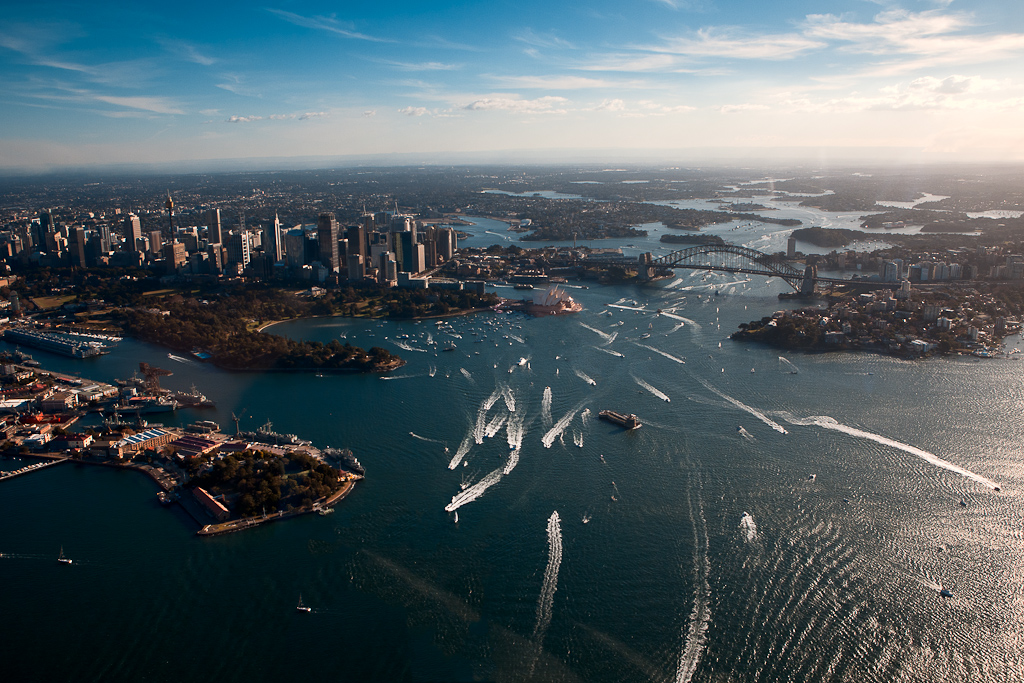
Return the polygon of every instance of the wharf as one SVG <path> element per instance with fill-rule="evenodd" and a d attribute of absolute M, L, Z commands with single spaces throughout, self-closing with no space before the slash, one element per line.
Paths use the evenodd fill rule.
<path fill-rule="evenodd" d="M 16 470 L 0 472 L 0 481 L 13 478 L 25 474 L 47 467 L 59 464 L 66 461 L 66 458 L 59 458 L 45 461 L 26 466 Z"/>

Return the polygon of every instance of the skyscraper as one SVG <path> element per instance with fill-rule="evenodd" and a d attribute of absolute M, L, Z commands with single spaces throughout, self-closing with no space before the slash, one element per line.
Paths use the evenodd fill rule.
<path fill-rule="evenodd" d="M 141 221 L 137 215 L 132 213 L 125 217 L 123 227 L 125 240 L 129 251 L 140 251 L 139 242 L 142 236 L 141 225 Z"/>
<path fill-rule="evenodd" d="M 334 213 L 320 213 L 318 221 L 318 234 L 320 253 L 320 262 L 331 272 L 338 272 L 340 268 L 340 261 L 338 244 L 339 236 L 339 227 Z"/>
<path fill-rule="evenodd" d="M 223 243 L 222 227 L 220 209 L 215 208 L 209 210 L 207 215 L 208 231 L 208 239 L 210 243 Z"/>

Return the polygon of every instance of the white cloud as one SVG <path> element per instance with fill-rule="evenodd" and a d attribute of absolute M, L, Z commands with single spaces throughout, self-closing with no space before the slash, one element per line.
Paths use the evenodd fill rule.
<path fill-rule="evenodd" d="M 719 107 L 719 111 L 724 114 L 752 111 L 762 111 L 770 109 L 768 106 L 760 104 L 742 103 L 743 104 L 725 105 Z"/>
<path fill-rule="evenodd" d="M 423 116 L 429 113 L 428 109 L 424 107 L 415 107 L 409 106 L 398 110 L 398 113 L 403 114 L 410 116 L 416 117 Z"/>
<path fill-rule="evenodd" d="M 368 117 L 367 118 L 373 117 L 377 115 L 377 111 L 375 110 L 367 110 L 362 113 L 363 118 L 364 117 Z"/>
<path fill-rule="evenodd" d="M 218 60 L 200 52 L 196 46 L 181 40 L 163 39 L 157 39 L 157 42 L 161 44 L 165 49 L 188 61 L 206 66 L 214 65 Z"/>
<path fill-rule="evenodd" d="M 559 76 L 485 76 L 501 85 L 518 88 L 542 89 L 553 90 L 633 87 L 643 87 L 643 84 L 636 81 L 628 82 L 621 82 L 570 75 L 561 75 Z"/>
<path fill-rule="evenodd" d="M 432 62 L 410 63 L 384 60 L 380 62 L 407 71 L 448 71 L 460 69 L 461 65 L 438 62 Z"/>
<path fill-rule="evenodd" d="M 705 28 L 696 32 L 695 36 L 669 38 L 661 45 L 649 46 L 644 49 L 654 52 L 683 55 L 691 57 L 719 57 L 741 59 L 785 60 L 794 58 L 807 52 L 825 47 L 826 43 L 798 34 L 775 34 L 749 35 L 730 28 Z"/>
<path fill-rule="evenodd" d="M 598 111 L 613 111 L 620 112 L 625 110 L 625 102 L 621 99 L 606 99 L 593 110 Z"/>
<path fill-rule="evenodd" d="M 818 113 L 881 111 L 1009 111 L 1022 109 L 1024 99 L 1020 95 L 1022 88 L 1007 82 L 977 77 L 953 75 L 941 79 L 928 76 L 879 88 L 875 94 L 854 93 L 848 96 L 816 101 L 807 97 L 784 100 L 784 104 L 794 109 Z"/>
<path fill-rule="evenodd" d="M 572 49 L 576 47 L 570 42 L 561 38 L 552 32 L 542 34 L 534 32 L 531 28 L 527 28 L 516 35 L 512 36 L 514 40 L 521 42 L 534 47 L 547 48 L 565 48 Z"/>
<path fill-rule="evenodd" d="M 260 116 L 243 116 L 233 115 L 224 121 L 231 123 L 245 123 L 262 120 L 264 118 Z"/>
<path fill-rule="evenodd" d="M 932 10 L 916 13 L 895 9 L 878 13 L 872 23 L 851 23 L 833 15 L 809 15 L 802 26 L 806 35 L 827 40 L 848 43 L 840 49 L 848 52 L 891 57 L 895 55 L 917 56 L 921 59 L 901 64 L 888 62 L 890 74 L 901 67 L 906 71 L 944 64 L 971 64 L 1007 59 L 1024 52 L 1024 34 L 1014 33 L 965 34 L 965 30 L 973 27 L 972 18 L 966 14 Z"/>
<path fill-rule="evenodd" d="M 220 109 L 202 109 L 199 113 L 206 116 L 215 116 L 220 114 Z"/>
<path fill-rule="evenodd" d="M 473 111 L 500 110 L 522 113 L 565 113 L 564 109 L 553 108 L 568 101 L 566 98 L 555 96 L 547 96 L 531 100 L 520 99 L 516 96 L 493 96 L 478 99 L 463 106 L 463 109 Z"/>
<path fill-rule="evenodd" d="M 332 18 L 318 16 L 307 17 L 283 10 L 270 8 L 266 10 L 288 22 L 298 26 L 326 31 L 344 37 L 376 42 L 395 42 L 391 40 L 380 38 L 356 32 L 352 23 L 340 22 Z"/>
<path fill-rule="evenodd" d="M 147 97 L 143 96 L 129 97 L 122 97 L 103 95 L 92 95 L 93 99 L 110 104 L 145 111 L 164 114 L 183 114 L 184 112 L 180 107 L 167 98 L 163 97 Z"/>
<path fill-rule="evenodd" d="M 307 120 L 316 118 L 320 118 L 328 116 L 328 112 L 307 112 L 298 116 L 298 120 Z"/>

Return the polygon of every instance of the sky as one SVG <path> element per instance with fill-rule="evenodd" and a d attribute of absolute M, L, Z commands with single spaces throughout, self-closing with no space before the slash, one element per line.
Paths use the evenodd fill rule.
<path fill-rule="evenodd" d="M 591 154 L 656 156 L 684 163 L 705 153 L 733 158 L 797 155 L 871 155 L 903 161 L 1024 161 L 1024 7 L 1019 0 L 654 0 L 568 2 L 548 0 L 341 2 L 65 2 L 0 0 L 0 169 L 13 170 L 230 159 L 265 159 L 324 156 L 412 155 L 423 163 L 444 159 L 543 157 L 554 162 Z"/>

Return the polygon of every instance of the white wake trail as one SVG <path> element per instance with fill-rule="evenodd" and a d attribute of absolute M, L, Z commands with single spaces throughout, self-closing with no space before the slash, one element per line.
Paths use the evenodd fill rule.
<path fill-rule="evenodd" d="M 801 419 L 790 416 L 784 416 L 786 420 L 792 424 L 807 426 L 817 426 L 873 441 L 914 455 L 936 466 L 961 475 L 996 491 L 1000 490 L 1000 484 L 940 458 L 931 452 L 876 434 L 844 425 L 829 416 L 813 416 L 805 419 Z"/>
<path fill-rule="evenodd" d="M 575 374 L 581 379 L 587 383 L 596 386 L 596 381 L 581 371 L 579 370 L 575 370 Z"/>
<path fill-rule="evenodd" d="M 725 394 L 714 387 L 709 383 L 702 379 L 697 380 L 709 390 L 727 401 L 736 407 L 755 416 L 773 429 L 783 434 L 788 434 L 788 431 L 781 425 L 774 421 L 762 412 L 752 407 L 745 404 L 740 401 Z"/>
<path fill-rule="evenodd" d="M 422 436 L 410 431 L 409 434 L 414 438 L 427 442 L 442 444 L 446 442 L 436 439 L 434 439 Z"/>
<path fill-rule="evenodd" d="M 502 392 L 500 387 L 496 387 L 492 393 L 481 405 L 478 410 L 477 417 L 473 433 L 476 444 L 482 444 L 484 440 L 487 429 L 487 414 L 501 396 Z"/>
<path fill-rule="evenodd" d="M 505 424 L 508 418 L 508 415 L 496 415 L 487 425 L 485 431 L 485 435 L 487 438 L 491 438 L 497 434 Z"/>
<path fill-rule="evenodd" d="M 451 512 L 456 510 L 464 505 L 474 501 L 483 495 L 486 490 L 495 484 L 502 478 L 502 469 L 497 469 L 487 475 L 477 483 L 455 495 L 452 500 L 445 508 L 446 511 Z"/>
<path fill-rule="evenodd" d="M 633 378 L 637 384 L 641 386 L 660 399 L 666 402 L 670 402 L 670 397 L 640 378 L 634 376 Z"/>
<path fill-rule="evenodd" d="M 559 514 L 554 510 L 548 521 L 547 528 L 549 556 L 541 590 L 538 601 L 537 620 L 533 634 L 533 639 L 536 643 L 537 651 L 531 663 L 530 670 L 531 676 L 540 652 L 546 632 L 550 624 L 552 616 L 554 595 L 557 589 L 557 583 L 560 566 L 562 559 L 562 538 Z"/>
<path fill-rule="evenodd" d="M 511 416 L 506 425 L 507 440 L 510 450 L 508 459 L 503 470 L 503 474 L 508 475 L 515 467 L 518 463 L 525 431 L 524 423 L 525 421 L 525 415 L 521 412 Z"/>
<path fill-rule="evenodd" d="M 749 543 L 754 543 L 757 539 L 757 526 L 752 516 L 748 512 L 744 512 L 739 525 L 745 541 Z"/>
<path fill-rule="evenodd" d="M 426 354 L 427 350 L 413 347 L 407 343 L 400 341 L 393 341 L 394 344 L 400 348 L 407 351 L 420 352 L 425 352 Z"/>
<path fill-rule="evenodd" d="M 509 412 L 515 413 L 516 408 L 516 400 L 511 388 L 506 385 L 502 387 L 502 396 Z"/>
<path fill-rule="evenodd" d="M 590 326 L 584 323 L 580 322 L 579 324 L 583 327 L 597 334 L 603 338 L 607 342 L 614 339 L 614 335 L 606 333 L 600 330 Z"/>
<path fill-rule="evenodd" d="M 588 426 L 588 423 L 591 416 L 591 410 L 587 407 L 580 415 L 581 421 L 583 426 L 586 427 Z"/>
<path fill-rule="evenodd" d="M 474 441 L 474 432 L 472 429 L 465 437 L 461 443 L 449 464 L 449 469 L 453 470 L 460 464 L 465 456 L 471 448 Z"/>
<path fill-rule="evenodd" d="M 676 683 L 690 683 L 705 649 L 707 638 L 707 632 L 711 618 L 710 562 L 708 556 L 708 539 L 706 522 L 701 501 L 698 493 L 697 514 L 694 515 L 692 501 L 688 499 L 694 535 L 693 555 L 695 580 L 694 595 L 694 605 L 691 612 L 676 673 Z"/>
<path fill-rule="evenodd" d="M 577 413 L 582 407 L 582 403 L 571 410 L 556 423 L 542 438 L 542 442 L 545 448 L 551 448 L 555 440 L 559 438 L 575 417 Z"/>
<path fill-rule="evenodd" d="M 677 363 L 681 364 L 685 364 L 684 360 L 666 352 L 646 344 L 644 344 L 637 342 L 633 342 L 638 346 L 659 354 Z"/>
<path fill-rule="evenodd" d="M 601 351 L 613 356 L 624 358 L 624 356 L 622 353 L 609 349 L 595 346 L 594 349 Z"/>
<path fill-rule="evenodd" d="M 550 387 L 545 387 L 543 394 L 541 409 L 542 419 L 545 425 L 550 427 L 553 422 L 551 412 L 552 392 Z"/>

